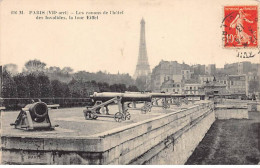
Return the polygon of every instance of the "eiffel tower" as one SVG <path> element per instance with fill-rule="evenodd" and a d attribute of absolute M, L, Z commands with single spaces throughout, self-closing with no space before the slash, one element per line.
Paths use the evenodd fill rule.
<path fill-rule="evenodd" d="M 134 75 L 134 79 L 139 78 L 137 77 L 147 76 L 151 74 L 150 66 L 148 62 L 147 51 L 146 47 L 145 32 L 145 22 L 143 18 L 142 17 L 141 23 L 140 21 L 141 27 L 140 37 L 139 52 L 138 61 L 136 67 L 135 73 Z"/>

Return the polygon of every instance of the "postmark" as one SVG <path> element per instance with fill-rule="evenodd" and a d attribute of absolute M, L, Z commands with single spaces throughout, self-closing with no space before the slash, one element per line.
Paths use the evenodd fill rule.
<path fill-rule="evenodd" d="M 224 16 L 222 24 L 223 24 L 223 42 L 224 48 L 257 48 L 258 46 L 258 14 L 258 6 L 254 5 L 255 6 L 224 6 Z"/>

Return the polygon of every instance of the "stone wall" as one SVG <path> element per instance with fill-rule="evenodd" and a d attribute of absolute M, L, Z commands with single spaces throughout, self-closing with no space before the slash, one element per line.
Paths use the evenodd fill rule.
<path fill-rule="evenodd" d="M 215 116 L 212 102 L 206 102 L 177 112 L 173 112 L 140 122 L 121 127 L 102 133 L 89 136 L 78 136 L 74 138 L 68 137 L 48 136 L 44 135 L 37 137 L 23 136 L 25 137 L 16 137 L 8 135 L 2 135 L 1 139 L 2 149 L 2 163 L 5 164 L 184 164 L 203 137 L 215 119 Z"/>
<path fill-rule="evenodd" d="M 233 109 L 229 108 L 216 108 L 215 111 L 216 119 L 248 119 L 248 109 L 246 108 L 231 108 Z"/>

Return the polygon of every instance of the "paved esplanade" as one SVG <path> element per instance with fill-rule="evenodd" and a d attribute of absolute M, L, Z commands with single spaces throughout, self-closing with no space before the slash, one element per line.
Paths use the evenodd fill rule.
<path fill-rule="evenodd" d="M 14 111 L 2 112 L 2 135 L 18 136 L 40 137 L 73 137 L 88 136 L 100 133 L 135 123 L 147 120 L 170 112 L 177 111 L 193 106 L 191 102 L 188 105 L 184 104 L 178 108 L 176 105 L 171 105 L 171 108 L 166 110 L 161 107 L 153 107 L 151 112 L 147 112 L 146 114 L 142 114 L 140 110 L 129 110 L 132 119 L 118 123 L 112 118 L 108 118 L 100 117 L 95 120 L 85 120 L 83 113 L 84 107 L 80 108 L 75 108 L 53 109 L 49 110 L 49 113 L 52 125 L 58 124 L 60 127 L 56 127 L 54 131 L 27 131 L 15 129 L 12 125 L 11 127 L 9 123 L 13 123 L 16 119 L 18 115 L 19 111 Z M 117 105 L 112 105 L 114 106 L 109 106 L 109 113 L 114 114 L 118 112 Z M 143 105 L 138 103 L 137 107 L 141 107 Z M 195 103 L 201 103 L 202 101 Z"/>

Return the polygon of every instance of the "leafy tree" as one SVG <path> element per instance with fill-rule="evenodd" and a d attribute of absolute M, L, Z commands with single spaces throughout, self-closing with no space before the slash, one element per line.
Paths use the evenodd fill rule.
<path fill-rule="evenodd" d="M 66 98 L 70 98 L 71 96 L 71 92 L 67 83 L 62 83 L 62 87 L 63 93 L 65 95 L 62 95 Z"/>
<path fill-rule="evenodd" d="M 18 66 L 15 64 L 6 64 L 5 66 L 4 64 L 3 70 L 7 72 L 12 76 L 19 74 L 18 73 Z"/>
<path fill-rule="evenodd" d="M 137 87 L 134 85 L 130 85 L 127 89 L 128 91 L 133 92 L 138 92 L 139 91 Z"/>
<path fill-rule="evenodd" d="M 46 70 L 50 73 L 61 73 L 61 69 L 60 68 L 55 66 L 52 66 L 50 67 Z"/>
<path fill-rule="evenodd" d="M 25 76 L 22 74 L 18 74 L 18 75 L 13 77 L 14 82 L 15 81 L 17 88 L 17 97 L 20 98 L 29 98 L 29 89 L 27 80 L 26 76 Z"/>
<path fill-rule="evenodd" d="M 52 97 L 52 93 L 51 84 L 49 79 L 46 75 L 42 74 L 41 74 L 38 76 L 37 77 L 39 92 L 39 97 L 44 98 Z"/>
<path fill-rule="evenodd" d="M 4 98 L 16 98 L 17 96 L 17 89 L 16 84 L 12 77 L 11 76 L 7 71 L 3 71 L 3 87 L 2 94 Z M 19 102 L 15 99 L 4 99 L 3 105 L 7 108 L 12 108 L 12 109 L 16 108 L 16 107 L 18 103 Z"/>
<path fill-rule="evenodd" d="M 99 91 L 99 89 L 97 85 L 92 82 L 86 82 L 82 80 L 75 80 L 75 79 L 71 81 L 68 86 L 69 86 L 69 88 L 71 92 L 72 97 L 84 98 L 89 96 L 89 95 L 94 93 L 95 91 Z"/>
<path fill-rule="evenodd" d="M 17 97 L 17 87 L 15 82 L 11 76 L 7 71 L 3 71 L 3 93 L 2 93 L 4 98 L 13 98 Z"/>
<path fill-rule="evenodd" d="M 113 92 L 124 92 L 128 89 L 126 89 L 126 85 L 124 84 L 114 84 L 110 86 L 110 91 Z"/>
<path fill-rule="evenodd" d="M 100 82 L 97 84 L 100 92 L 109 92 L 110 90 L 109 84 L 105 82 Z"/>
<path fill-rule="evenodd" d="M 60 81 L 58 80 L 54 80 L 52 81 L 51 82 L 51 86 L 53 93 L 53 97 L 64 97 L 64 92 L 63 87 L 64 87 Z"/>
<path fill-rule="evenodd" d="M 45 67 L 46 65 L 45 63 L 40 61 L 41 60 L 34 59 L 36 60 L 30 60 L 27 62 L 25 64 L 24 72 L 31 73 L 40 73 L 45 71 Z"/>
<path fill-rule="evenodd" d="M 73 72 L 73 69 L 70 67 L 65 67 L 60 71 L 65 74 L 69 74 Z"/>
<path fill-rule="evenodd" d="M 109 84 L 110 85 L 121 83 L 127 85 L 125 86 L 133 85 L 134 83 L 134 81 L 129 74 L 111 74 L 99 71 L 100 72 L 95 73 L 91 73 L 84 71 L 80 71 L 78 72 L 73 74 L 74 79 L 78 80 L 89 81 L 104 82 Z"/>
<path fill-rule="evenodd" d="M 26 74 L 26 78 L 29 90 L 28 88 L 28 97 L 33 98 L 39 98 L 40 96 L 39 84 L 38 83 L 37 76 L 35 74 L 31 73 L 27 75 Z"/>

